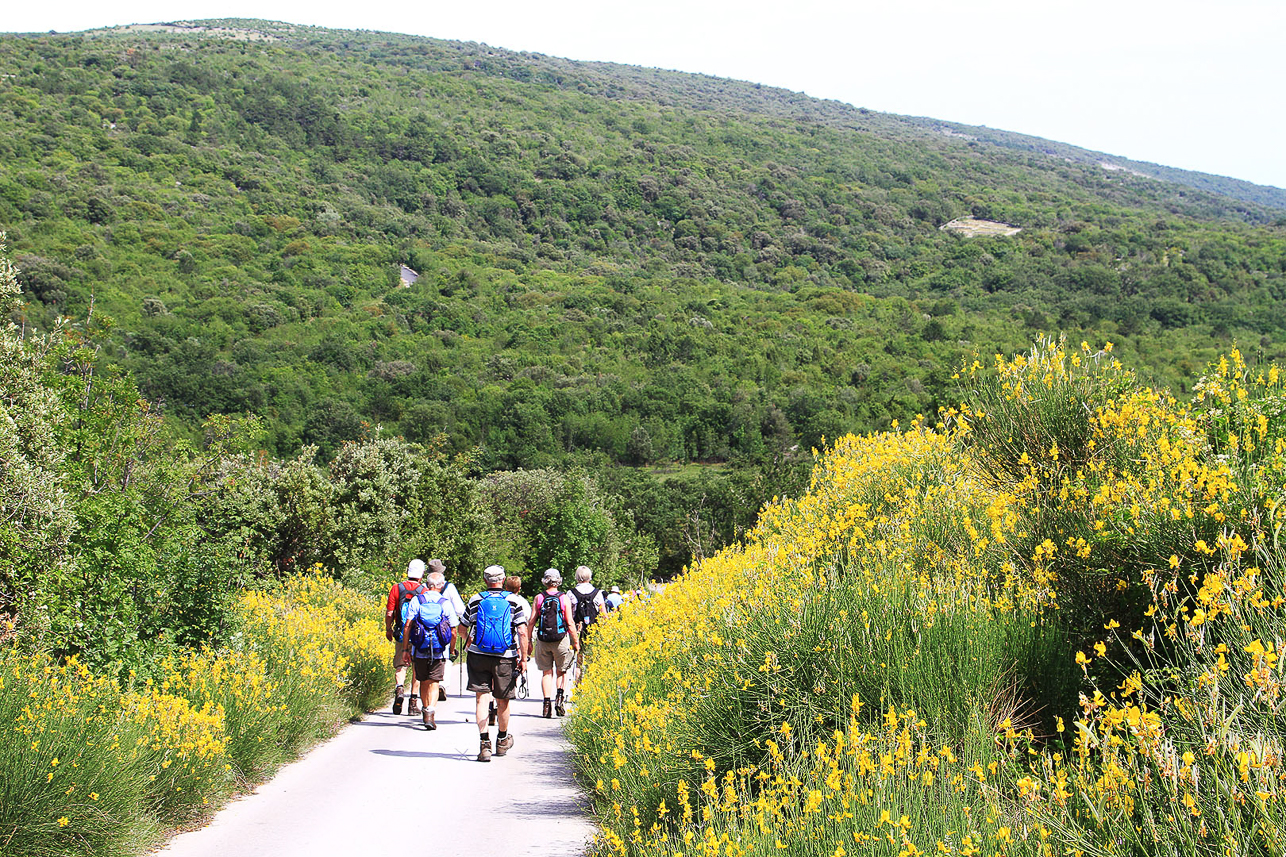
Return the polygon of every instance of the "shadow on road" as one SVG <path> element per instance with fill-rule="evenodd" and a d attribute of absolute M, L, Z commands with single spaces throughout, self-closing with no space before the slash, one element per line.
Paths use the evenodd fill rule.
<path fill-rule="evenodd" d="M 436 752 L 378 749 L 368 750 L 374 755 L 403 758 L 437 758 L 459 760 L 476 761 L 474 756 L 464 751 L 444 752 Z"/>

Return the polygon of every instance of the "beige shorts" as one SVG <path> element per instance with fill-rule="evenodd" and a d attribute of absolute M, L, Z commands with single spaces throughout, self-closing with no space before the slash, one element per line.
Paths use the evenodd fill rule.
<path fill-rule="evenodd" d="M 534 645 L 534 655 L 537 668 L 544 673 L 555 669 L 560 674 L 565 673 L 571 670 L 575 659 L 571 646 L 570 635 L 566 635 L 560 642 L 547 642 L 537 639 Z"/>
<path fill-rule="evenodd" d="M 395 670 L 411 666 L 411 659 L 408 652 L 404 649 L 400 643 L 394 642 L 393 665 Z"/>

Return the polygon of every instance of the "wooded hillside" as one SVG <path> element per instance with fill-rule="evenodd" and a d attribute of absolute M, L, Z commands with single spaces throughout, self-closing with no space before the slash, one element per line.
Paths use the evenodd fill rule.
<path fill-rule="evenodd" d="M 846 432 L 882 428 L 955 401 L 954 371 L 962 362 L 1023 347 L 1041 330 L 1106 341 L 1156 382 L 1182 392 L 1200 367 L 1234 340 L 1278 358 L 1286 327 L 1286 221 L 1271 188 L 1235 197 L 1157 179 L 1020 143 L 942 134 L 943 127 L 736 81 L 501 51 L 482 45 L 227 20 L 234 31 L 127 32 L 0 37 L 0 216 L 29 301 L 19 320 L 45 330 L 56 314 L 111 320 L 100 359 L 129 369 L 177 428 L 192 434 L 210 413 L 261 415 L 269 454 L 286 457 L 313 443 L 324 457 L 376 426 L 421 443 L 445 433 L 448 452 L 480 447 L 478 471 L 585 464 L 632 503 L 635 516 L 661 543 L 663 565 L 674 570 L 692 550 L 721 544 L 750 522 L 763 499 L 799 487 L 811 447 Z M 1015 237 L 962 238 L 939 227 L 969 214 L 1022 227 Z M 404 263 L 420 274 L 408 289 L 397 278 Z M 660 477 L 621 465 L 675 468 Z M 1206 176 L 1206 188 L 1241 192 Z"/>

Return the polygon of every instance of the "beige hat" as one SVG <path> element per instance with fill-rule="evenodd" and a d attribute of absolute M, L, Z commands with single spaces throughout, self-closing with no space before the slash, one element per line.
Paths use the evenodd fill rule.
<path fill-rule="evenodd" d="M 484 581 L 488 584 L 502 583 L 505 577 L 505 571 L 503 567 L 498 565 L 490 565 L 484 571 Z"/>
<path fill-rule="evenodd" d="M 428 565 L 434 572 L 445 573 L 446 564 L 440 559 L 435 558 L 428 561 Z"/>

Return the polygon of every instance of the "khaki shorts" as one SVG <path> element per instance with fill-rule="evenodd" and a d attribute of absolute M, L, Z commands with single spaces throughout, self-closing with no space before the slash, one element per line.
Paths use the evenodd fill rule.
<path fill-rule="evenodd" d="M 517 678 L 512 657 L 503 657 L 469 652 L 467 658 L 468 690 L 477 693 L 490 693 L 498 699 L 512 699 L 516 697 Z"/>
<path fill-rule="evenodd" d="M 565 635 L 562 640 L 555 642 L 548 642 L 537 639 L 534 645 L 535 662 L 538 669 L 543 672 L 548 672 L 556 669 L 558 674 L 562 674 L 571 670 L 576 658 L 571 647 L 570 635 Z"/>
<path fill-rule="evenodd" d="M 400 642 L 394 642 L 393 660 L 392 661 L 394 669 L 401 669 L 411 665 L 411 659 L 409 653 L 403 649 Z"/>

